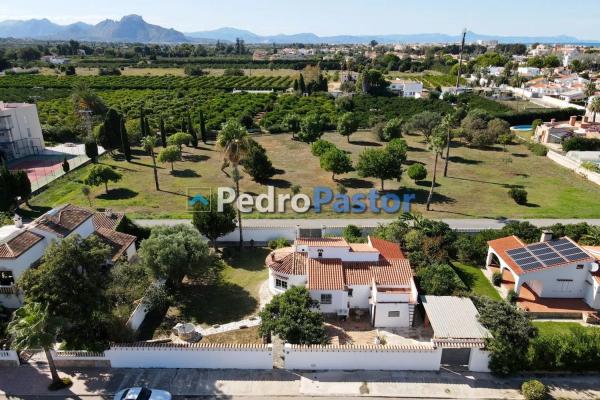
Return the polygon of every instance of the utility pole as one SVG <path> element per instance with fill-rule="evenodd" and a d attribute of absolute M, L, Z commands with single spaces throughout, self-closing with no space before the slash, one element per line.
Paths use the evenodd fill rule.
<path fill-rule="evenodd" d="M 456 85 L 456 94 L 458 97 L 458 90 L 460 86 L 460 81 L 462 64 L 463 54 L 464 49 L 467 30 L 465 27 L 462 32 L 462 38 L 460 50 L 459 55 L 459 61 L 457 74 Z M 450 147 L 451 141 L 451 132 L 452 126 L 450 123 L 447 127 L 447 138 L 445 159 L 444 172 L 444 177 L 446 177 L 448 172 L 449 156 Z"/>

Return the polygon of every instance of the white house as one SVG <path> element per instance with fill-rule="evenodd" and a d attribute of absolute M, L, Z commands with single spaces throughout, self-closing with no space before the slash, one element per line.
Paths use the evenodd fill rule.
<path fill-rule="evenodd" d="M 395 79 L 390 82 L 388 89 L 392 92 L 402 97 L 420 98 L 422 94 L 423 88 L 423 83 L 419 81 L 415 81 L 399 79 Z"/>
<path fill-rule="evenodd" d="M 43 152 L 45 146 L 36 106 L 35 104 L 19 103 L 5 103 L 0 101 L 0 158 L 4 157 L 5 160 L 10 160 L 26 156 Z"/>
<path fill-rule="evenodd" d="M 369 237 L 367 243 L 360 244 L 348 243 L 342 238 L 298 238 L 292 247 L 272 252 L 265 261 L 269 269 L 269 288 L 273 294 L 281 293 L 293 286 L 306 286 L 309 290 L 312 298 L 319 303 L 319 308 L 322 313 L 348 317 L 351 311 L 359 310 L 369 313 L 372 325 L 376 327 L 407 327 L 412 325 L 414 309 L 417 303 L 418 295 L 413 279 L 413 273 L 408 261 L 397 244 L 375 238 Z"/>
<path fill-rule="evenodd" d="M 0 303 L 8 308 L 18 308 L 22 302 L 22 297 L 14 284 L 27 269 L 38 265 L 47 247 L 54 241 L 59 241 L 66 237 L 78 235 L 84 238 L 95 235 L 103 241 L 111 250 L 111 259 L 106 261 L 109 265 L 122 257 L 131 258 L 136 254 L 135 241 L 136 237 L 113 230 L 124 216 L 110 212 L 98 213 L 71 205 L 66 205 L 50 210 L 45 214 L 28 224 L 23 224 L 21 218 L 16 216 L 14 225 L 5 226 L 0 228 Z"/>
<path fill-rule="evenodd" d="M 600 310 L 600 274 L 598 270 L 597 257 L 592 254 L 567 237 L 553 240 L 551 233 L 544 233 L 540 242 L 528 245 L 516 236 L 511 236 L 490 241 L 486 266 L 499 266 L 500 272 L 509 271 L 514 281 L 514 290 L 519 295 L 524 285 L 539 298 L 582 299 L 592 308 Z"/>
<path fill-rule="evenodd" d="M 534 67 L 518 67 L 517 71 L 519 75 L 526 77 L 535 77 L 539 76 L 541 72 L 540 68 Z"/>

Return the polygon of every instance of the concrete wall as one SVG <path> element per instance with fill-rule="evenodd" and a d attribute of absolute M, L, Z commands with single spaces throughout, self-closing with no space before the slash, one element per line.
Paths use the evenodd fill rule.
<path fill-rule="evenodd" d="M 410 327 L 410 311 L 408 303 L 377 303 L 375 306 L 375 312 L 374 327 Z M 389 311 L 399 311 L 400 313 L 399 317 L 388 317 Z"/>
<path fill-rule="evenodd" d="M 145 319 L 146 315 L 148 314 L 149 310 L 146 304 L 142 300 L 136 307 L 130 316 L 126 324 L 130 328 L 134 331 L 137 331 Z"/>
<path fill-rule="evenodd" d="M 56 351 L 52 350 L 52 356 L 57 367 L 97 368 L 107 368 L 111 366 L 110 361 L 103 352 L 95 353 L 96 352 L 78 351 Z"/>
<path fill-rule="evenodd" d="M 12 350 L 0 350 L 0 367 L 18 367 L 20 364 L 18 355 L 16 351 Z"/>
<path fill-rule="evenodd" d="M 369 298 L 371 294 L 371 285 L 353 285 L 348 288 L 353 289 L 353 293 L 352 297 L 347 297 L 347 299 L 350 304 L 350 308 L 370 309 Z"/>
<path fill-rule="evenodd" d="M 324 313 L 333 314 L 337 314 L 338 310 L 347 309 L 347 292 L 343 291 L 329 290 L 310 290 L 310 294 L 313 299 L 320 303 L 321 298 L 321 294 L 332 294 L 332 304 L 320 304 L 319 307 L 320 312 Z"/>
<path fill-rule="evenodd" d="M 478 372 L 490 372 L 488 364 L 489 364 L 489 359 L 490 353 L 484 350 L 476 348 L 472 348 L 470 353 L 469 362 L 469 371 Z"/>
<path fill-rule="evenodd" d="M 280 273 L 275 273 L 269 268 L 269 288 L 271 293 L 275 294 L 279 294 L 284 292 L 284 290 L 275 286 L 276 280 L 277 279 L 285 280 L 288 284 L 288 288 L 291 288 L 293 286 L 305 286 L 307 282 L 306 276 L 302 275 L 288 275 Z"/>
<path fill-rule="evenodd" d="M 573 171 L 579 175 L 583 177 L 596 184 L 600 185 L 600 174 L 594 172 L 586 169 L 580 166 L 580 163 L 576 161 L 551 150 L 549 150 L 546 156 L 558 164 Z"/>
<path fill-rule="evenodd" d="M 533 287 L 537 289 L 536 292 L 540 297 L 561 298 L 584 298 L 586 286 L 585 280 L 589 275 L 590 264 L 586 263 L 582 269 L 577 269 L 575 265 L 547 269 L 521 275 L 518 279 L 519 282 L 524 283 L 533 282 Z M 566 280 L 573 280 L 570 282 L 558 281 L 559 279 Z"/>
<path fill-rule="evenodd" d="M 402 370 L 435 371 L 440 369 L 442 351 L 440 347 L 436 349 L 427 345 L 410 347 L 390 346 L 386 348 L 341 346 L 315 346 L 305 347 L 285 344 L 285 368 L 299 370 Z"/>
<path fill-rule="evenodd" d="M 113 368 L 194 368 L 217 369 L 272 369 L 273 365 L 272 349 L 270 345 L 243 346 L 239 345 L 200 345 L 180 346 L 159 345 L 135 347 L 113 347 L 105 352 Z"/>

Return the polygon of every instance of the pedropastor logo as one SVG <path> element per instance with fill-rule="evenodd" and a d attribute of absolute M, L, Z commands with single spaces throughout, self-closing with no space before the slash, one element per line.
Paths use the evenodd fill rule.
<path fill-rule="evenodd" d="M 339 213 L 355 213 L 359 214 L 367 212 L 376 213 L 398 213 L 411 212 L 411 202 L 416 198 L 416 194 L 408 193 L 401 194 L 390 192 L 380 193 L 377 189 L 372 189 L 365 193 L 344 194 L 335 192 L 329 187 L 315 187 L 311 196 L 304 194 L 276 193 L 275 187 L 268 185 L 266 193 L 256 195 L 241 193 L 237 199 L 235 191 L 232 187 L 218 187 L 217 192 L 217 211 L 222 212 L 226 204 L 231 204 L 243 213 L 259 212 L 264 213 L 285 213 L 289 210 L 298 213 L 305 213 L 312 209 L 316 213 L 330 210 Z M 196 198 L 192 195 L 191 199 Z"/>

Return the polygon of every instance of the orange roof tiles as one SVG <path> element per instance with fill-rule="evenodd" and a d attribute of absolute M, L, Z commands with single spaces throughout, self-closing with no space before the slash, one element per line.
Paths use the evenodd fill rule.
<path fill-rule="evenodd" d="M 267 257 L 266 262 L 270 269 L 276 272 L 288 275 L 306 275 L 306 261 L 307 257 L 306 253 L 294 252 L 289 252 L 285 253 L 272 253 Z"/>
<path fill-rule="evenodd" d="M 124 255 L 128 248 L 135 242 L 136 238 L 135 236 L 130 235 L 105 228 L 100 227 L 95 231 L 95 235 L 99 237 L 102 241 L 110 247 L 111 251 L 111 257 L 113 261 L 117 261 L 120 257 Z"/>
<path fill-rule="evenodd" d="M 513 249 L 525 247 L 526 245 L 521 239 L 514 235 L 506 237 L 489 241 L 488 240 L 488 244 L 502 259 L 513 271 L 515 274 L 519 275 L 523 273 L 523 270 L 510 258 L 506 252 Z"/>
<path fill-rule="evenodd" d="M 102 228 L 110 229 L 114 230 L 119 224 L 124 217 L 124 213 L 113 213 L 109 216 L 101 212 L 99 212 L 94 214 L 93 218 L 93 222 L 95 229 Z"/>
<path fill-rule="evenodd" d="M 11 239 L 4 243 L 0 244 L 0 258 L 17 258 L 39 242 L 44 239 L 42 236 L 30 231 L 25 230 L 20 233 Z"/>
<path fill-rule="evenodd" d="M 34 221 L 33 225 L 37 228 L 57 235 L 60 237 L 64 237 L 68 235 L 76 229 L 82 224 L 94 215 L 94 213 L 88 210 L 69 204 L 58 210 L 53 214 L 46 214 Z"/>
<path fill-rule="evenodd" d="M 405 257 L 399 244 L 388 241 L 374 237 L 369 236 L 369 239 L 373 247 L 377 249 L 384 258 L 389 259 L 404 259 Z"/>
<path fill-rule="evenodd" d="M 343 268 L 341 260 L 337 259 L 321 259 L 309 258 L 307 267 L 308 277 L 308 288 L 312 290 L 343 290 L 345 285 L 344 280 Z"/>
<path fill-rule="evenodd" d="M 346 240 L 340 237 L 333 237 L 329 238 L 299 238 L 295 241 L 297 245 L 307 245 L 313 247 L 319 247 L 317 246 L 326 247 L 350 247 Z"/>

